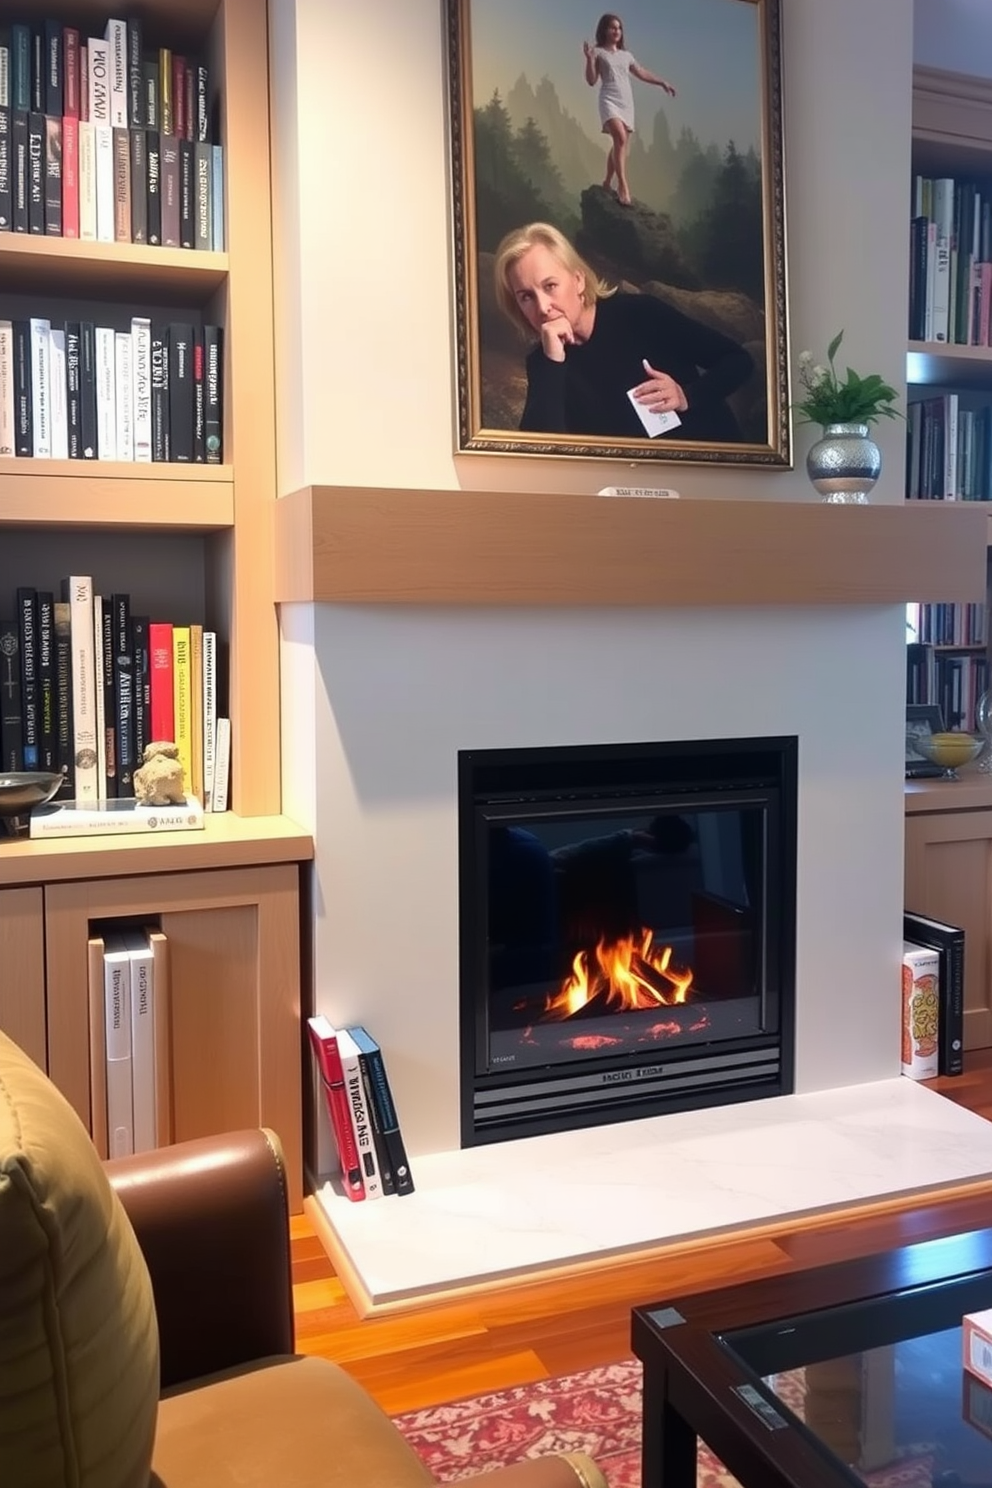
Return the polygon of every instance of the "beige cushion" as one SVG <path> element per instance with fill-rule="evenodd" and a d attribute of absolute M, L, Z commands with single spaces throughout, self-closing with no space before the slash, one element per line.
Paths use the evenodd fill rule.
<path fill-rule="evenodd" d="M 144 1488 L 148 1483 L 158 1397 L 158 1340 L 151 1283 L 134 1234 L 81 1121 L 51 1082 L 7 1037 L 0 1032 L 0 1484 L 28 1488 Z"/>

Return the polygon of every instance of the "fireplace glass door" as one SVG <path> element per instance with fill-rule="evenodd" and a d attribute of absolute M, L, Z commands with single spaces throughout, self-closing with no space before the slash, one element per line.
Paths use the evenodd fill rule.
<path fill-rule="evenodd" d="M 465 1144 L 787 1091 L 792 1081 L 795 859 L 795 740 L 745 740 L 589 749 L 471 752 L 461 756 L 461 1004 L 463 1135 Z"/>

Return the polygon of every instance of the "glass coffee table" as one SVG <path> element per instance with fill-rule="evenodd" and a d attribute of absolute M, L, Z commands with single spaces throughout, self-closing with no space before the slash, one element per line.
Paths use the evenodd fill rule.
<path fill-rule="evenodd" d="M 696 1441 L 701 1438 L 745 1488 L 972 1488 L 992 1488 L 992 1388 L 962 1368 L 962 1314 L 992 1307 L 992 1228 L 662 1302 L 633 1310 L 632 1347 L 644 1366 L 642 1488 L 696 1488 Z"/>

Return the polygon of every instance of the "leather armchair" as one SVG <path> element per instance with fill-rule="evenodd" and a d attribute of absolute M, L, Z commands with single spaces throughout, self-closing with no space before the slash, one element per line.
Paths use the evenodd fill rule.
<path fill-rule="evenodd" d="M 343 1369 L 328 1361 L 295 1355 L 286 1188 L 279 1143 L 270 1133 L 254 1130 L 180 1144 L 106 1164 L 106 1171 L 132 1223 L 151 1275 L 160 1339 L 162 1389 L 153 1454 L 153 1488 L 395 1488 L 429 1488 L 435 1481 L 381 1409 Z M 603 1475 L 588 1456 L 552 1455 L 484 1474 L 485 1488 L 607 1488 Z"/>

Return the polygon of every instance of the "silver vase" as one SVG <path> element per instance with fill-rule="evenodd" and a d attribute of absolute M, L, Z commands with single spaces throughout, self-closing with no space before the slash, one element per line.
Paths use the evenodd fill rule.
<path fill-rule="evenodd" d="M 811 447 L 806 460 L 807 473 L 814 487 L 827 503 L 866 504 L 880 474 L 881 458 L 879 448 L 868 436 L 868 426 L 860 423 L 834 423 L 825 426 L 823 437 Z"/>

